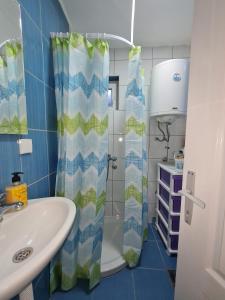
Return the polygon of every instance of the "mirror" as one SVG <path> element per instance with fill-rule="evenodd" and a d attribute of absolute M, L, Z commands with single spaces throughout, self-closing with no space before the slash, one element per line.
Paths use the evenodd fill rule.
<path fill-rule="evenodd" d="M 23 54 L 22 32 L 21 21 L 20 6 L 16 0 L 0 0 L 0 134 L 27 134 L 27 123 L 26 104 L 24 71 Z"/>

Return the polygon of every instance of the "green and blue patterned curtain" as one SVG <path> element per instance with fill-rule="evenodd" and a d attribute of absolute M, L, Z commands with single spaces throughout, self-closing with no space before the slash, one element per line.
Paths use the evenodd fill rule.
<path fill-rule="evenodd" d="M 57 106 L 58 124 L 58 162 L 56 186 L 56 194 L 70 199 L 76 204 L 77 212 L 74 225 L 62 248 L 51 264 L 51 291 L 58 287 L 64 290 L 68 290 L 75 286 L 78 278 L 89 279 L 90 288 L 94 287 L 100 280 L 100 266 L 103 231 L 104 205 L 106 198 L 106 184 L 108 140 L 108 110 L 107 99 L 109 68 L 109 61 L 108 44 L 104 41 L 98 39 L 91 43 L 78 33 L 70 33 L 67 37 L 63 37 L 59 34 L 52 39 L 54 62 L 55 90 Z"/>
<path fill-rule="evenodd" d="M 144 83 L 144 72 L 141 66 L 141 58 L 140 60 L 141 50 L 140 46 L 130 49 L 129 56 L 128 76 L 129 80 L 126 95 L 126 103 L 125 150 L 125 208 L 124 231 L 123 255 L 129 267 L 133 267 L 137 265 L 141 252 L 143 242 L 147 237 L 147 223 L 148 215 L 147 192 L 147 153 L 146 132 L 147 116 L 145 103 L 145 99 L 143 91 Z"/>
<path fill-rule="evenodd" d="M 23 58 L 23 54 L 22 47 L 20 42 L 15 40 L 5 42 L 0 49 L 0 134 L 27 134 L 27 124 L 26 105 L 25 90 L 24 75 Z"/>

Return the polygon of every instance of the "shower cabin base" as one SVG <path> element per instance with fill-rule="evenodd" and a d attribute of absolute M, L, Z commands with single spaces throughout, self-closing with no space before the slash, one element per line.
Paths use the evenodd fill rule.
<path fill-rule="evenodd" d="M 123 231 L 123 221 L 117 216 L 106 216 L 104 220 L 104 228 L 102 248 L 101 263 L 101 272 L 102 278 L 113 274 L 119 271 L 126 266 L 126 263 L 122 256 Z"/>

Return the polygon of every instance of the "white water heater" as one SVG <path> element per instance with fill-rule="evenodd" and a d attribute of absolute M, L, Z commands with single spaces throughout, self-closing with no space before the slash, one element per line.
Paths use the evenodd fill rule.
<path fill-rule="evenodd" d="M 189 61 L 186 59 L 171 59 L 158 64 L 154 66 L 152 71 L 151 90 L 150 117 L 156 117 L 157 121 L 172 123 L 178 116 L 186 115 L 187 109 L 188 84 L 189 74 Z"/>

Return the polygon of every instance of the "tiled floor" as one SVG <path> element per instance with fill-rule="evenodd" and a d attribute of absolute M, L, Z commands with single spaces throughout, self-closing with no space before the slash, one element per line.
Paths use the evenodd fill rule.
<path fill-rule="evenodd" d="M 136 268 L 131 270 L 127 268 L 109 277 L 102 279 L 100 284 L 92 291 L 88 292 L 85 282 L 80 282 L 78 287 L 68 292 L 58 292 L 53 295 L 52 300 L 81 300 L 85 299 L 92 300 L 172 300 L 174 293 L 167 270 L 168 269 L 176 269 L 176 257 L 171 257 L 167 256 L 164 246 L 158 234 L 153 225 L 149 225 L 149 232 L 148 241 L 144 243 L 144 246 L 139 266 Z"/>

